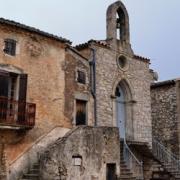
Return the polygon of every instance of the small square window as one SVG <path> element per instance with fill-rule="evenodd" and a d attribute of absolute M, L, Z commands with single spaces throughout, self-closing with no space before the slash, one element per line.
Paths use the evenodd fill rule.
<path fill-rule="evenodd" d="M 78 69 L 77 74 L 77 81 L 82 84 L 86 84 L 86 76 L 85 72 L 79 71 Z"/>
<path fill-rule="evenodd" d="M 16 41 L 12 39 L 5 39 L 4 44 L 5 45 L 4 47 L 4 51 L 7 55 L 8 54 L 12 56 L 15 56 L 16 52 Z"/>

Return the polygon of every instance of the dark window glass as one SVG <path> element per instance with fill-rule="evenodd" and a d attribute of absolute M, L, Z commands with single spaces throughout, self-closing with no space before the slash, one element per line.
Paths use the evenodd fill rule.
<path fill-rule="evenodd" d="M 116 89 L 115 95 L 116 97 L 120 97 L 121 95 L 121 94 L 118 87 Z"/>
<path fill-rule="evenodd" d="M 5 53 L 10 55 L 15 56 L 16 52 L 16 41 L 12 39 L 7 39 L 3 42 L 5 43 L 4 51 Z"/>
<path fill-rule="evenodd" d="M 77 80 L 79 83 L 84 84 L 86 83 L 86 77 L 85 73 L 81 71 L 77 71 L 78 74 L 76 75 L 78 75 Z"/>

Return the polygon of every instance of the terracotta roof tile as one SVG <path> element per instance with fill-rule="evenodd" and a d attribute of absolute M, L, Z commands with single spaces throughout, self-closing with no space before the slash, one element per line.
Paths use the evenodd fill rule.
<path fill-rule="evenodd" d="M 36 33 L 43 36 L 54 39 L 61 42 L 66 43 L 67 43 L 71 44 L 72 43 L 68 40 L 64 38 L 60 37 L 57 36 L 46 32 L 40 30 L 33 27 L 28 26 L 14 21 L 5 19 L 4 18 L 0 18 L 0 24 L 5 24 L 19 28 L 30 32 Z"/>
<path fill-rule="evenodd" d="M 88 47 L 90 43 L 95 43 L 102 46 L 106 47 L 110 47 L 109 46 L 106 41 L 107 40 L 92 40 L 94 39 L 90 40 L 89 41 L 75 46 L 75 47 L 77 50 L 81 50 L 87 48 Z"/>

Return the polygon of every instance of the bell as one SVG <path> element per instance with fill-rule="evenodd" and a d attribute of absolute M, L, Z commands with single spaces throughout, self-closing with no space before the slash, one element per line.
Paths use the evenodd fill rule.
<path fill-rule="evenodd" d="M 116 26 L 119 30 L 120 28 L 120 23 L 118 21 Z"/>

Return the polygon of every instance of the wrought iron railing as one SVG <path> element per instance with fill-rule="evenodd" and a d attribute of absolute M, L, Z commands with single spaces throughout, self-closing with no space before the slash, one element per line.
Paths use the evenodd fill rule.
<path fill-rule="evenodd" d="M 143 162 L 139 161 L 138 159 L 130 149 L 126 142 L 126 140 L 124 140 L 123 151 L 123 157 L 125 162 L 127 166 L 131 171 L 136 178 L 137 179 L 142 180 L 144 179 L 143 170 Z"/>
<path fill-rule="evenodd" d="M 36 105 L 32 103 L 23 102 L 12 100 L 6 98 L 0 97 L 0 126 L 11 126 L 32 128 L 35 124 L 35 119 Z"/>
<path fill-rule="evenodd" d="M 176 156 L 163 145 L 160 142 L 154 138 L 152 140 L 152 148 L 153 154 L 157 159 L 158 160 L 159 160 L 161 164 L 163 164 L 165 169 L 169 172 L 170 172 L 175 175 L 178 174 L 180 174 L 180 160 L 176 158 Z"/>

